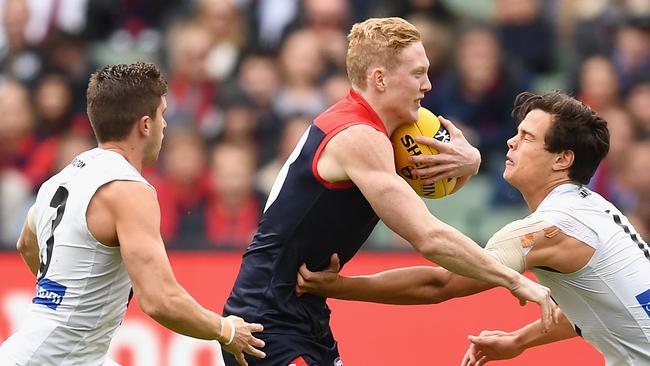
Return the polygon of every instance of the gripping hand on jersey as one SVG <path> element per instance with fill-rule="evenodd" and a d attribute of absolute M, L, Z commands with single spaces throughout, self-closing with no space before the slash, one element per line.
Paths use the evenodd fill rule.
<path fill-rule="evenodd" d="M 261 324 L 253 323 L 247 323 L 241 318 L 232 315 L 222 319 L 222 335 L 219 340 L 223 349 L 229 353 L 233 354 L 238 363 L 243 366 L 247 366 L 248 364 L 245 359 L 244 354 L 245 353 L 258 358 L 263 358 L 267 355 L 258 349 L 265 346 L 265 342 L 255 337 L 251 333 L 260 332 L 264 329 Z"/>
<path fill-rule="evenodd" d="M 300 296 L 305 293 L 309 293 L 327 298 L 339 277 L 340 265 L 338 256 L 335 252 L 330 259 L 330 265 L 322 271 L 314 272 L 308 270 L 306 264 L 302 264 L 297 274 L 296 291 L 297 295 Z"/>

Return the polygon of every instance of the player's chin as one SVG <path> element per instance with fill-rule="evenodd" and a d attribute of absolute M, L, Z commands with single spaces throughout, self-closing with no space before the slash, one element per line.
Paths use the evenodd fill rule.
<path fill-rule="evenodd" d="M 420 107 L 420 103 L 416 103 L 413 108 L 412 107 L 409 111 L 409 123 L 412 123 L 418 120 L 419 116 L 419 115 L 418 111 Z"/>

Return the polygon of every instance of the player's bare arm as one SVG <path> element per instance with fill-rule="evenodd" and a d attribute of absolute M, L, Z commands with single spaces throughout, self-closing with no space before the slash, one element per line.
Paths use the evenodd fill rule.
<path fill-rule="evenodd" d="M 422 179 L 422 184 L 430 184 L 443 179 L 457 177 L 457 181 L 452 193 L 456 192 L 468 181 L 470 177 L 477 174 L 481 163 L 481 159 L 480 152 L 466 140 L 461 130 L 454 126 L 452 122 L 438 115 L 441 125 L 445 127 L 450 134 L 450 138 L 449 142 L 442 142 L 430 137 L 417 137 L 415 141 L 435 148 L 440 154 L 432 155 L 423 154 L 410 157 L 409 160 L 418 164 L 425 164 L 429 167 L 413 170 L 415 175 L 428 177 Z"/>
<path fill-rule="evenodd" d="M 17 243 L 17 249 L 26 264 L 32 273 L 37 277 L 40 263 L 39 254 L 39 248 L 37 238 L 35 233 L 36 231 L 33 221 L 33 207 L 31 207 L 28 214 Z"/>
<path fill-rule="evenodd" d="M 386 136 L 370 127 L 361 125 L 348 128 L 334 137 L 328 144 L 323 153 L 335 161 L 340 170 L 333 170 L 322 169 L 320 162 L 318 167 L 320 175 L 326 179 L 336 178 L 341 179 L 341 171 L 356 184 L 370 203 L 377 214 L 391 229 L 411 243 L 424 257 L 458 274 L 508 288 L 523 301 L 529 300 L 537 302 L 542 306 L 543 318 L 546 322 L 551 322 L 552 306 L 548 289 L 531 281 L 512 270 L 501 265 L 487 254 L 470 239 L 450 226 L 438 220 L 430 214 L 423 202 L 395 172 L 392 147 Z"/>
<path fill-rule="evenodd" d="M 452 298 L 467 296 L 495 286 L 483 282 L 454 274 L 441 267 L 417 266 L 393 269 L 370 275 L 358 276 L 344 276 L 337 274 L 340 268 L 337 255 L 333 254 L 329 267 L 322 271 L 312 272 L 304 264 L 300 267 L 297 280 L 297 293 L 301 294 L 306 292 L 325 297 L 330 297 L 339 299 L 402 305 L 427 304 L 436 304 Z"/>
<path fill-rule="evenodd" d="M 469 339 L 471 343 L 462 360 L 461 366 L 478 366 L 483 365 L 489 361 L 496 360 L 510 359 L 517 356 L 529 348 L 558 341 L 575 337 L 578 335 L 572 325 L 559 308 L 556 308 L 556 316 L 559 320 L 556 324 L 552 324 L 549 330 L 545 333 L 540 320 L 536 321 L 512 332 L 496 331 L 482 331 L 478 337 L 469 335 Z"/>
<path fill-rule="evenodd" d="M 264 347 L 264 342 L 254 337 L 252 333 L 262 331 L 262 326 L 258 324 L 248 324 L 236 316 L 224 318 L 204 308 L 193 299 L 175 279 L 160 234 L 160 211 L 154 191 L 151 187 L 138 182 L 126 181 L 114 181 L 99 189 L 89 206 L 87 219 L 89 228 L 99 241 L 111 245 L 111 236 L 119 245 L 123 260 L 132 282 L 134 294 L 142 310 L 162 325 L 178 333 L 201 339 L 217 340 L 222 343 L 225 350 L 234 354 L 242 365 L 246 364 L 242 353 L 246 353 L 258 357 L 264 357 L 264 353 L 254 347 Z M 109 227 L 115 230 L 101 231 L 100 227 Z"/>
<path fill-rule="evenodd" d="M 528 238 L 532 247 L 530 251 L 526 256 L 526 269 L 529 270 L 536 267 L 546 267 L 562 273 L 572 273 L 577 271 L 584 267 L 589 261 L 595 252 L 594 248 L 574 238 L 563 233 L 556 226 L 549 226 L 543 230 L 536 232 Z"/>

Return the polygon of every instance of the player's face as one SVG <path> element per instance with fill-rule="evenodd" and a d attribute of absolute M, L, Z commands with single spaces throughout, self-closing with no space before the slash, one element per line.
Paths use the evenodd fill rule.
<path fill-rule="evenodd" d="M 505 180 L 520 190 L 526 190 L 526 187 L 537 186 L 543 183 L 549 177 L 552 172 L 552 165 L 557 154 L 545 150 L 545 137 L 552 123 L 552 118 L 550 114 L 537 109 L 529 112 L 519 126 L 516 135 L 511 138 L 507 141 L 508 149 L 503 176 Z"/>
<path fill-rule="evenodd" d="M 411 123 L 417 120 L 420 103 L 425 93 L 432 89 L 428 74 L 429 62 L 426 56 L 425 50 L 421 42 L 415 42 L 402 50 L 398 57 L 398 64 L 392 70 L 388 70 L 384 78 L 386 90 L 383 102 L 383 108 L 388 117 L 400 124 L 407 123 Z"/>
<path fill-rule="evenodd" d="M 152 119 L 152 132 L 150 136 L 145 154 L 146 154 L 144 165 L 147 166 L 153 164 L 158 158 L 161 149 L 164 136 L 164 129 L 167 125 L 167 124 L 164 118 L 164 113 L 167 108 L 166 98 L 162 95 L 161 101 L 156 110 L 155 116 Z"/>

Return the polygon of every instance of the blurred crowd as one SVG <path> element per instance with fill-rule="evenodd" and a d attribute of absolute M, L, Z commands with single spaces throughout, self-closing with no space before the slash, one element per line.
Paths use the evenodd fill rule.
<path fill-rule="evenodd" d="M 482 154 L 483 162 L 478 179 L 488 193 L 486 204 L 492 208 L 523 207 L 520 196 L 501 179 L 506 139 L 515 134 L 516 122 L 510 114 L 514 98 L 520 91 L 565 90 L 604 115 L 611 133 L 611 151 L 589 185 L 621 208 L 647 238 L 650 234 L 650 1 L 642 0 L 241 0 L 0 0 L 0 248 L 13 248 L 26 213 L 40 184 L 71 161 L 77 153 L 96 146 L 85 112 L 85 89 L 89 75 L 100 65 L 148 60 L 162 67 L 169 84 L 166 137 L 159 162 L 144 175 L 156 187 L 162 212 L 161 233 L 169 249 L 242 249 L 248 245 L 277 172 L 312 119 L 350 90 L 345 71 L 346 36 L 353 23 L 374 16 L 399 16 L 411 21 L 420 30 L 431 65 L 429 74 L 433 87 L 422 105 L 456 123 Z M 396 238 L 388 236 L 388 243 L 368 243 L 367 247 L 400 247 Z"/>

